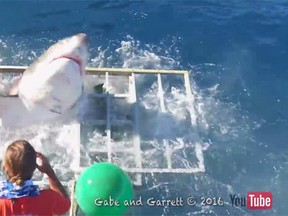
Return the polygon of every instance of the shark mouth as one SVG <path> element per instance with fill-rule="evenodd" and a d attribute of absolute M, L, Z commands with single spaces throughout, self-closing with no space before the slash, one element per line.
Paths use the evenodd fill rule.
<path fill-rule="evenodd" d="M 83 76 L 85 72 L 85 69 L 84 71 L 82 66 L 83 66 L 81 59 L 80 61 L 80 58 L 76 58 L 68 56 L 63 55 L 65 56 L 60 56 L 55 58 L 51 61 L 50 62 L 50 63 L 56 60 L 64 58 L 64 59 L 68 59 L 73 61 L 78 64 L 80 68 L 80 72 L 81 76 Z"/>

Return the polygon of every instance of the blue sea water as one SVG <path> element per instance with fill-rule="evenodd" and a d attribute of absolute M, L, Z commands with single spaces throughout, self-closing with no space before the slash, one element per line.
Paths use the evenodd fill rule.
<path fill-rule="evenodd" d="M 159 188 L 142 192 L 144 197 L 161 197 L 164 193 L 166 198 L 185 197 L 191 195 L 221 197 L 228 203 L 221 207 L 193 207 L 189 206 L 168 208 L 144 206 L 136 210 L 142 215 L 287 215 L 288 161 L 288 121 L 288 87 L 287 59 L 288 49 L 288 1 L 280 0 L 245 1 L 241 0 L 222 1 L 202 0 L 164 1 L 141 0 L 137 1 L 0 1 L 0 65 L 28 65 L 52 43 L 61 38 L 80 32 L 89 34 L 92 59 L 91 66 L 123 67 L 123 61 L 115 54 L 115 50 L 121 46 L 121 41 L 130 41 L 133 45 L 133 54 L 139 57 L 146 50 L 158 56 L 165 56 L 173 60 L 173 65 L 162 60 L 156 67 L 190 70 L 191 81 L 197 90 L 208 127 L 201 134 L 201 139 L 209 141 L 210 145 L 204 156 L 206 173 L 178 176 L 167 176 L 161 178 L 172 179 L 170 183 Z M 234 193 L 244 197 L 250 191 L 271 191 L 273 195 L 273 209 L 268 211 L 252 211 L 245 208 L 231 207 L 229 195 Z M 137 57 L 139 67 L 156 68 L 155 61 L 142 62 Z"/>

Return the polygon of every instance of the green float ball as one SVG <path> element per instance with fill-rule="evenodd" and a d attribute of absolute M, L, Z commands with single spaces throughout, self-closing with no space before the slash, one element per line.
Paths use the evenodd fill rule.
<path fill-rule="evenodd" d="M 77 202 L 82 211 L 87 215 L 92 216 L 110 216 L 108 215 L 118 216 L 123 215 L 127 210 L 129 206 L 123 204 L 126 199 L 128 201 L 133 199 L 133 186 L 129 177 L 121 168 L 113 164 L 109 163 L 98 163 L 91 166 L 84 171 L 80 176 L 76 184 L 75 194 Z M 116 202 L 120 205 L 118 207 Z M 115 201 L 113 204 L 113 200 Z"/>

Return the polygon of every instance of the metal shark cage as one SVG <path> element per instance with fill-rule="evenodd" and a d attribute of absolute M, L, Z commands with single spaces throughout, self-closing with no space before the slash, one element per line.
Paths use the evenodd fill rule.
<path fill-rule="evenodd" d="M 114 158 L 115 153 L 129 151 L 128 154 L 133 154 L 134 162 L 132 167 L 121 167 L 130 175 L 134 185 L 141 186 L 142 184 L 142 175 L 146 173 L 173 173 L 177 174 L 184 173 L 188 173 L 205 172 L 205 167 L 198 163 L 199 167 L 184 168 L 174 167 L 172 163 L 172 153 L 170 148 L 169 150 L 169 141 L 165 139 L 161 140 L 165 149 L 164 153 L 165 163 L 167 166 L 163 168 L 156 167 L 148 168 L 143 166 L 143 159 L 141 141 L 141 124 L 139 114 L 139 102 L 137 94 L 136 76 L 141 75 L 147 75 L 156 76 L 158 87 L 158 96 L 161 112 L 167 112 L 166 109 L 164 97 L 165 93 L 163 89 L 162 80 L 163 75 L 181 76 L 184 82 L 186 98 L 190 108 L 189 113 L 191 120 L 191 124 L 196 124 L 196 119 L 194 119 L 194 97 L 191 89 L 188 71 L 182 70 L 154 70 L 142 69 L 120 68 L 99 68 L 87 67 L 86 72 L 88 76 L 95 75 L 102 76 L 105 81 L 105 91 L 98 93 L 90 93 L 88 97 L 96 99 L 103 98 L 106 104 L 106 119 L 94 119 L 92 115 L 89 125 L 101 126 L 105 128 L 105 149 L 90 148 L 90 153 L 95 154 L 105 155 L 103 161 L 115 163 Z M 111 118 L 111 104 L 113 99 L 128 99 L 132 105 L 131 114 L 132 118 L 119 120 Z M 112 135 L 115 124 L 116 126 L 131 125 L 132 141 L 127 149 L 115 146 L 117 143 L 113 141 Z M 82 123 L 77 123 L 72 125 L 73 129 L 73 138 L 75 147 L 78 153 L 75 156 L 77 163 L 77 171 L 79 175 L 86 167 L 81 165 L 81 145 L 83 145 L 81 138 L 81 134 L 83 126 Z M 110 80 L 112 76 L 120 76 L 128 78 L 128 93 L 113 93 L 109 92 Z M 27 67 L 23 66 L 0 66 L 0 73 L 22 73 Z M 75 181 L 72 181 L 72 184 L 63 181 L 63 185 L 70 186 L 70 190 L 72 201 L 72 205 L 70 215 L 76 215 L 76 204 L 74 196 L 74 191 Z M 196 155 L 198 161 L 203 161 L 203 156 L 202 153 Z"/>

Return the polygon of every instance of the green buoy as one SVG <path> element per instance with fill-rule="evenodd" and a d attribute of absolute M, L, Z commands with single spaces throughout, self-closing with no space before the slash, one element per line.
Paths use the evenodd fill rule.
<path fill-rule="evenodd" d="M 131 181 L 128 175 L 119 167 L 113 164 L 109 163 L 98 163 L 93 165 L 88 168 L 82 173 L 77 181 L 76 185 L 75 194 L 77 202 L 79 206 L 85 215 L 92 216 L 120 216 L 125 214 L 129 207 L 130 206 L 125 205 L 125 201 L 128 202 L 133 199 L 133 186 Z"/>

